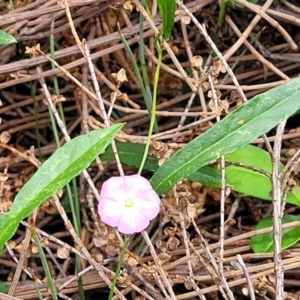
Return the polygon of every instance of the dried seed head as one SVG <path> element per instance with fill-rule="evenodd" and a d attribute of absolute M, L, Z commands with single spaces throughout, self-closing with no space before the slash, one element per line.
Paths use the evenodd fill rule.
<path fill-rule="evenodd" d="M 184 16 L 181 18 L 181 22 L 186 25 L 190 24 L 191 20 L 192 19 L 188 16 Z"/>
<path fill-rule="evenodd" d="M 296 151 L 296 149 L 292 148 L 293 149 L 289 149 L 285 154 L 285 155 L 287 158 L 291 158 L 295 155 Z"/>
<path fill-rule="evenodd" d="M 98 254 L 93 255 L 93 259 L 94 258 L 96 262 L 101 263 L 103 262 L 103 255 L 100 253 L 96 253 Z"/>
<path fill-rule="evenodd" d="M 107 245 L 108 241 L 107 238 L 103 237 L 94 237 L 93 240 L 95 247 L 99 248 L 104 246 Z"/>
<path fill-rule="evenodd" d="M 123 8 L 128 11 L 132 12 L 134 8 L 134 3 L 133 5 L 132 1 L 127 1 L 123 4 Z"/>
<path fill-rule="evenodd" d="M 171 259 L 171 255 L 170 255 L 166 253 L 160 253 L 158 256 L 158 261 L 157 261 L 159 265 L 162 265 Z"/>
<path fill-rule="evenodd" d="M 196 70 L 201 70 L 202 68 L 203 60 L 202 56 L 198 55 L 194 56 L 193 56 L 191 60 L 191 64 L 192 68 L 194 68 Z"/>
<path fill-rule="evenodd" d="M 217 72 L 226 73 L 226 68 L 220 60 L 215 61 L 213 62 L 213 66 L 219 71 Z"/>
<path fill-rule="evenodd" d="M 111 75 L 114 79 L 118 85 L 124 82 L 124 81 L 128 81 L 126 74 L 126 72 L 124 68 L 122 68 L 116 73 L 112 73 Z"/>
<path fill-rule="evenodd" d="M 70 250 L 63 246 L 60 246 L 57 250 L 57 256 L 61 259 L 65 259 L 69 258 L 70 254 Z"/>
<path fill-rule="evenodd" d="M 156 242 L 156 246 L 160 251 L 165 252 L 167 251 L 167 243 L 165 241 L 159 240 Z"/>
<path fill-rule="evenodd" d="M 7 144 L 9 141 L 11 137 L 10 133 L 6 131 L 2 131 L 4 132 L 1 132 L 0 137 L 0 142 L 4 144 Z"/>
<path fill-rule="evenodd" d="M 131 282 L 131 277 L 129 276 L 125 270 L 119 275 L 117 283 L 119 287 L 125 288 L 129 286 L 130 286 Z"/>

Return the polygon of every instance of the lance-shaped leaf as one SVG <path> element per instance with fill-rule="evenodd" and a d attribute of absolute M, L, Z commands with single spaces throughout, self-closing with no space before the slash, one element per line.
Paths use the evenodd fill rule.
<path fill-rule="evenodd" d="M 138 144 L 134 143 L 117 143 L 117 147 L 120 160 L 123 164 L 126 164 L 137 168 L 140 166 L 145 148 L 145 145 Z M 200 182 L 205 185 L 216 187 L 221 187 L 221 175 L 219 171 L 214 168 L 205 166 L 198 170 L 188 176 L 188 179 Z M 159 167 L 157 158 L 150 156 L 148 156 L 145 163 L 144 168 L 154 173 Z M 115 157 L 111 147 L 109 146 L 104 153 L 100 155 L 101 160 L 110 160 L 114 161 Z"/>
<path fill-rule="evenodd" d="M 17 229 L 19 222 L 29 215 L 36 208 L 52 195 L 61 189 L 73 178 L 89 166 L 99 153 L 103 151 L 111 141 L 119 130 L 123 127 L 123 124 L 117 124 L 107 128 L 93 131 L 85 135 L 82 135 L 73 139 L 55 151 L 53 155 L 47 160 L 42 165 L 31 178 L 22 188 L 17 195 L 11 207 L 10 211 L 0 216 L 0 251 L 3 247 L 4 243 L 10 239 Z"/>
<path fill-rule="evenodd" d="M 176 5 L 175 0 L 157 0 L 159 11 L 161 15 L 163 24 L 162 29 L 161 31 L 164 38 L 164 39 L 168 40 L 170 38 L 171 34 L 174 24 L 175 11 Z"/>
<path fill-rule="evenodd" d="M 274 127 L 281 121 L 286 119 L 295 112 L 300 109 L 300 78 L 297 78 L 257 96 L 239 107 L 221 121 L 205 132 L 190 142 L 184 147 L 177 152 L 157 170 L 151 179 L 152 185 L 160 195 L 165 192 L 173 185 L 206 164 L 234 151 L 248 144 L 261 135 Z"/>

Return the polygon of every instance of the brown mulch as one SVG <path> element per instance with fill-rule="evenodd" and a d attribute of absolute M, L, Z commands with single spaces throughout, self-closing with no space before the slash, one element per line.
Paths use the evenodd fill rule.
<path fill-rule="evenodd" d="M 116 122 L 126 122 L 126 126 L 117 137 L 117 141 L 124 142 L 145 143 L 149 122 L 149 117 L 131 61 L 125 51 L 118 32 L 118 26 L 129 44 L 139 65 L 139 26 L 140 12 L 135 9 L 131 12 L 122 8 L 125 1 L 85 0 L 69 1 L 70 13 L 54 0 L 14 1 L 14 10 L 9 9 L 9 2 L 0 2 L 0 28 L 14 35 L 19 43 L 0 47 L 0 118 L 1 178 L 0 182 L 1 212 L 8 210 L 17 192 L 37 169 L 25 156 L 30 155 L 42 162 L 57 149 L 50 111 L 42 86 L 43 78 L 57 107 L 61 105 L 69 135 L 73 137 L 104 126 L 100 111 L 95 100 L 58 68 L 50 65 L 50 36 L 54 37 L 55 61 L 93 93 L 92 79 L 86 61 L 71 30 L 70 17 L 80 41 L 85 38 L 90 51 L 101 93 L 108 110 L 113 93 L 118 93 L 111 118 Z M 159 263 L 177 299 L 220 299 L 231 291 L 235 299 L 245 299 L 248 288 L 244 273 L 238 265 L 236 255 L 241 254 L 256 292 L 257 299 L 275 299 L 273 283 L 274 264 L 272 254 L 254 254 L 249 243 L 256 222 L 270 212 L 270 204 L 232 193 L 226 200 L 225 216 L 236 220 L 236 224 L 227 228 L 224 242 L 223 275 L 216 272 L 213 265 L 220 262 L 220 190 L 185 181 L 183 186 L 196 202 L 198 211 L 195 222 L 206 242 L 200 241 L 192 224 L 184 234 L 180 229 L 180 223 L 165 225 L 168 210 L 163 210 L 150 234 L 157 257 L 151 255 L 147 246 L 143 246 L 141 254 L 137 252 L 144 239 L 138 234 L 131 244 L 117 287 L 126 299 L 166 299 L 170 292 L 155 267 L 154 260 Z M 234 6 L 227 4 L 226 17 L 218 36 L 217 47 L 233 70 L 236 78 L 248 99 L 299 75 L 300 67 L 299 43 L 300 9 L 297 2 L 271 0 L 255 5 L 239 0 Z M 209 87 L 206 80 L 191 68 L 193 57 L 198 56 L 207 59 L 207 70 L 217 60 L 209 44 L 193 23 L 183 24 L 184 11 L 178 8 L 176 12 L 176 24 L 164 54 L 159 87 L 157 113 L 159 132 L 154 134 L 151 153 L 164 160 L 171 150 L 176 150 L 211 127 L 216 122 L 215 111 L 209 100 Z M 101 271 L 111 280 L 117 264 L 120 244 L 118 235 L 99 221 L 95 215 L 96 202 L 85 180 L 80 177 L 77 181 L 80 201 L 82 228 L 80 238 L 90 256 L 75 245 L 74 236 L 53 200 L 49 198 L 37 213 L 36 226 L 45 242 L 45 251 L 59 297 L 63 299 L 79 299 L 78 278 L 82 279 L 86 299 L 107 299 L 109 289 Z M 9 296 L 0 293 L 0 299 L 38 299 L 35 282 L 45 300 L 51 298 L 38 253 L 23 223 L 11 242 L 7 244 L 0 256 L 0 279 L 10 287 Z M 206 29 L 211 38 L 215 34 L 219 9 L 218 1 L 212 0 L 185 1 L 186 6 Z M 295 244 L 284 257 L 285 280 L 284 284 L 288 299 L 299 299 L 299 244 Z M 152 87 L 157 55 L 153 45 L 156 30 L 161 28 L 161 19 L 157 14 L 151 22 L 144 20 L 143 29 L 147 68 Z M 242 101 L 231 78 L 225 73 L 217 72 L 214 85 L 232 112 Z M 283 162 L 289 149 L 299 147 L 300 120 L 297 115 L 289 119 L 283 137 Z M 115 162 L 96 162 L 87 170 L 98 189 L 109 176 L 118 174 Z M 48 57 L 41 55 L 30 57 L 25 48 L 38 45 Z M 128 81 L 119 85 L 112 74 L 124 68 Z M 188 107 L 194 86 L 198 98 Z M 124 166 L 126 174 L 137 172 L 133 167 Z M 81 265 L 81 272 L 76 271 L 76 255 Z M 287 206 L 288 212 L 296 214 L 297 208 Z M 272 143 L 275 135 L 271 131 L 267 136 Z M 226 278 L 229 287 L 224 287 L 221 278 Z M 175 196 L 171 194 L 167 200 L 169 205 Z M 72 217 L 67 208 L 63 205 L 71 222 Z M 59 140 L 64 141 L 64 135 L 59 131 Z M 55 90 L 56 75 L 59 95 Z M 226 116 L 226 110 L 221 110 L 221 117 Z M 257 139 L 254 144 L 262 144 L 262 139 Z M 187 248 L 184 241 L 188 239 L 191 243 Z M 153 1 L 147 1 L 151 10 Z M 175 62 L 170 53 L 175 54 Z"/>

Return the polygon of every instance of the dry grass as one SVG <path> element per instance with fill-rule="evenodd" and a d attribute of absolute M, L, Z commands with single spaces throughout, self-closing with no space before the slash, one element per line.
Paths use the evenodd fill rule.
<path fill-rule="evenodd" d="M 27 2 L 15 1 L 15 10 L 8 10 L 7 3 L 1 2 L 0 27 L 15 36 L 19 44 L 0 47 L 0 96 L 2 101 L 0 130 L 1 134 L 1 209 L 6 210 L 19 189 L 34 174 L 34 155 L 41 160 L 49 156 L 56 148 L 48 107 L 45 100 L 45 91 L 49 91 L 55 104 L 62 103 L 68 133 L 71 137 L 105 126 L 93 89 L 92 81 L 81 41 L 86 38 L 106 109 L 113 106 L 112 122 L 126 122 L 126 126 L 116 139 L 121 142 L 145 143 L 149 124 L 149 117 L 131 61 L 126 54 L 117 29 L 118 22 L 138 62 L 140 12 L 124 10 L 122 1 L 88 0 L 72 0 L 64 9 L 54 1 L 28 0 Z M 165 49 L 159 88 L 157 115 L 159 132 L 153 135 L 152 154 L 163 160 L 172 151 L 182 146 L 217 122 L 215 112 L 219 109 L 207 100 L 211 87 L 207 78 L 199 75 L 195 70 L 187 74 L 196 55 L 207 58 L 205 68 L 206 72 L 216 62 L 212 50 L 231 67 L 237 62 L 233 71 L 234 77 L 227 77 L 215 67 L 214 89 L 220 92 L 219 99 L 226 100 L 230 111 L 246 99 L 299 75 L 300 66 L 299 39 L 300 9 L 286 1 L 267 0 L 264 4 L 253 5 L 243 0 L 235 1 L 248 8 L 228 7 L 227 14 L 215 49 L 205 35 L 214 36 L 219 9 L 218 2 L 213 0 L 186 1 L 187 8 L 203 26 L 203 32 L 192 23 L 184 24 L 183 18 L 187 14 L 181 9 L 176 10 L 176 23 L 171 40 L 163 45 Z M 153 254 L 144 246 L 141 254 L 137 255 L 138 248 L 145 236 L 138 235 L 130 246 L 119 282 L 118 289 L 125 299 L 220 299 L 243 299 L 243 292 L 254 288 L 257 299 L 275 299 L 273 255 L 269 254 L 253 254 L 249 242 L 255 223 L 270 212 L 270 203 L 239 196 L 233 193 L 225 199 L 219 190 L 206 187 L 196 183 L 186 182 L 175 188 L 166 200 L 165 206 L 150 235 Z M 107 299 L 107 281 L 113 278 L 122 239 L 117 233 L 98 222 L 95 212 L 95 202 L 86 181 L 79 179 L 82 220 L 82 237 L 76 237 L 71 225 L 63 226 L 68 217 L 58 202 L 48 201 L 38 211 L 36 222 L 39 233 L 48 241 L 47 256 L 59 295 L 63 299 L 78 299 L 78 277 L 82 278 L 84 289 L 91 299 Z M 1 294 L 0 299 L 38 299 L 32 278 L 36 279 L 44 299 L 51 299 L 47 285 L 42 282 L 44 274 L 38 255 L 34 253 L 34 245 L 30 240 L 30 234 L 21 225 L 17 234 L 0 256 L 0 278 L 10 285 L 10 296 Z M 284 286 L 287 299 L 299 299 L 299 244 L 283 254 L 285 277 Z M 145 19 L 143 27 L 148 76 L 152 80 L 157 60 L 153 43 L 155 34 L 160 29 L 161 21 L 158 15 L 152 20 Z M 288 122 L 283 137 L 282 157 L 290 148 L 299 148 L 299 121 L 296 117 Z M 98 189 L 102 181 L 117 173 L 116 164 L 98 161 L 88 171 Z M 174 218 L 174 212 L 167 208 L 188 195 L 198 210 L 196 220 L 189 220 L 184 208 Z M 220 226 L 220 200 L 225 207 L 225 216 L 238 222 L 229 227 Z M 54 61 L 65 69 L 52 68 L 49 59 L 51 34 L 54 38 L 56 48 Z M 38 55 L 32 58 L 25 54 L 25 47 L 37 46 L 48 56 Z M 117 73 L 121 68 L 125 69 L 128 81 L 120 85 L 114 80 L 112 73 Z M 76 275 L 74 254 L 81 255 L 82 272 Z M 61 98 L 54 98 L 53 75 L 57 76 Z M 57 249 L 71 251 L 64 260 L 57 258 Z M 286 207 L 287 212 L 297 214 L 297 208 Z M 257 42 L 250 43 L 258 32 L 262 34 Z M 74 240 L 82 244 L 81 252 L 74 246 Z M 238 263 L 238 253 L 245 265 L 243 270 Z M 126 174 L 136 172 L 130 167 L 124 167 Z M 225 251 L 220 251 L 220 232 Z M 271 142 L 275 140 L 272 131 L 267 139 Z M 247 276 L 251 277 L 251 285 L 246 280 Z M 117 95 L 115 103 L 109 99 Z M 80 84 L 70 79 L 71 74 Z M 253 143 L 263 143 L 262 138 Z M 199 97 L 194 101 L 193 92 Z M 153 10 L 151 0 L 148 7 Z M 72 27 L 78 36 L 72 34 Z M 44 79 L 46 84 L 40 89 Z M 58 135 L 63 141 L 63 133 Z"/>

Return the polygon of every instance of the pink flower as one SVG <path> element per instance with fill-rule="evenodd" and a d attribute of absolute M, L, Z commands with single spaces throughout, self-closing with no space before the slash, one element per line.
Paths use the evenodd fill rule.
<path fill-rule="evenodd" d="M 144 230 L 149 224 L 151 220 L 157 216 L 160 210 L 160 199 L 157 194 L 153 189 L 149 181 L 140 175 L 129 175 L 131 176 L 112 177 L 105 182 L 103 184 L 100 194 L 100 201 L 98 205 L 98 212 L 102 222 L 113 227 L 118 227 L 119 231 L 126 234 L 130 234 Z"/>

